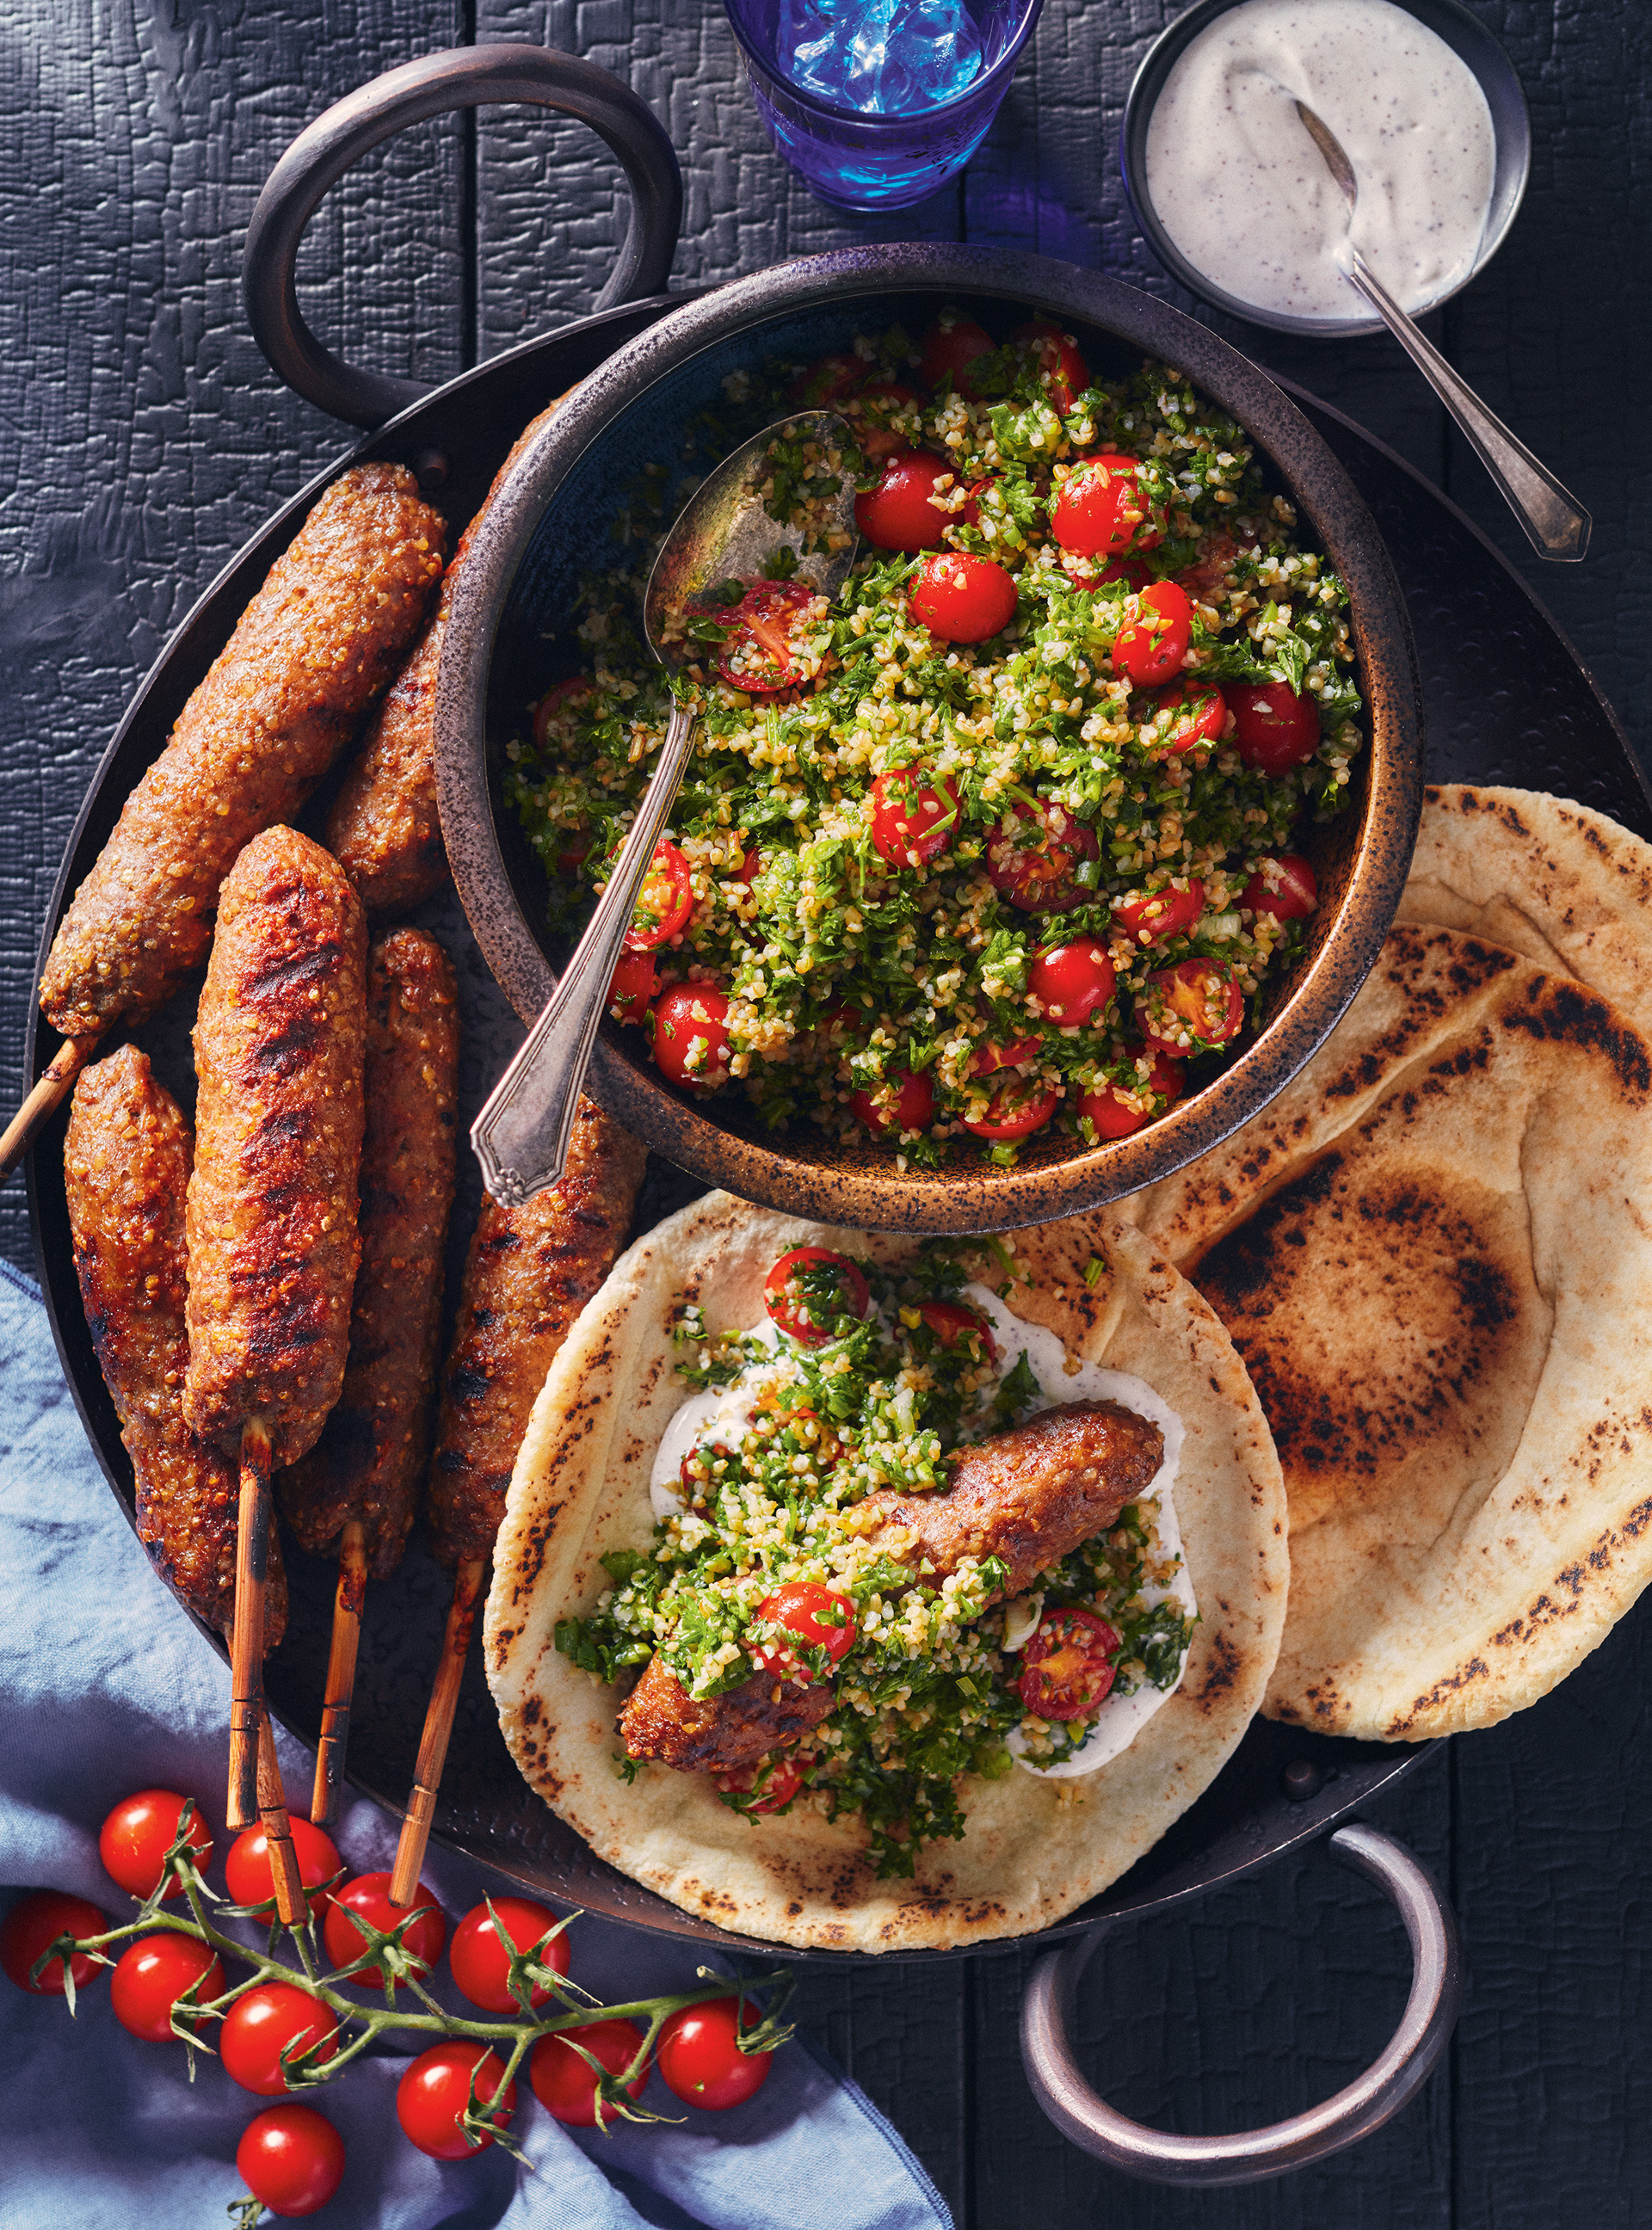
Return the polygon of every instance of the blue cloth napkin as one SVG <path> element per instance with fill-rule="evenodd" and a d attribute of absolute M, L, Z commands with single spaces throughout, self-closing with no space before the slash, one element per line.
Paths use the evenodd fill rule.
<path fill-rule="evenodd" d="M 0 1879 L 5 1905 L 24 1888 L 49 1885 L 88 1898 L 118 1923 L 132 1908 L 100 1868 L 96 1838 L 103 1816 L 126 1794 L 156 1784 L 196 1795 L 211 1826 L 222 1868 L 229 1690 L 227 1671 L 156 1578 L 103 1480 L 67 1392 L 38 1292 L 0 1262 Z M 654 2075 L 642 2103 L 682 2122 L 574 2134 L 552 2120 L 520 2080 L 514 2130 L 532 2167 L 522 2168 L 500 2147 L 457 2164 L 431 2162 L 404 2140 L 395 2117 L 394 2090 L 410 2055 L 368 2058 L 312 2098 L 343 2134 L 349 2158 L 340 2193 L 318 2219 L 332 2230 L 952 2230 L 945 2205 L 913 2156 L 861 2092 L 800 2039 L 778 2053 L 765 2089 L 745 2105 L 717 2115 L 678 2104 Z M 242 2130 L 262 2105 L 203 2055 L 191 2085 L 182 2046 L 134 2040 L 113 2020 L 106 1979 L 91 1984 L 72 2021 L 61 2000 L 27 1996 L 0 1978 L 1 2219 L 8 2230 L 103 2230 L 120 2222 L 220 2230 L 242 2186 L 232 2162 Z M 575 1976 L 610 2002 L 694 1987 L 695 1952 L 608 1924 L 582 1918 L 572 1930 Z M 360 1872 L 390 1866 L 397 1824 L 371 1802 L 356 1801 L 335 1835 L 348 1862 Z M 433 1847 L 424 1874 L 453 1923 L 500 1884 L 481 1868 Z M 284 1737 L 277 1738 L 289 1793 L 308 1790 L 311 1755 Z"/>

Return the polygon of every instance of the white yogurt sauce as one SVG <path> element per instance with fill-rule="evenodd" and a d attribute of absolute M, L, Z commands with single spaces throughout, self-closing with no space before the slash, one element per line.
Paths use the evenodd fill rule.
<path fill-rule="evenodd" d="M 1348 241 L 1407 310 L 1420 311 L 1468 276 L 1481 247 L 1494 184 L 1494 135 L 1489 109 L 1475 74 L 1442 40 L 1391 0 L 1248 0 L 1210 23 L 1178 59 L 1149 119 L 1146 146 L 1147 196 L 1171 239 L 1190 262 L 1228 293 L 1268 311 L 1342 322 L 1370 313 L 1339 274 L 1334 255 Z M 1322 118 L 1350 158 L 1359 190 L 1351 226 L 1345 202 L 1294 109 L 1299 99 Z"/>
<path fill-rule="evenodd" d="M 991 1324 L 1001 1370 L 1008 1372 L 1023 1350 L 1042 1396 L 1029 1413 L 1076 1401 L 1110 1400 L 1157 1423 L 1165 1439 L 1162 1465 L 1140 1501 L 1150 1531 L 1149 1556 L 1153 1563 L 1178 1559 L 1169 1588 L 1143 1587 L 1142 1598 L 1150 1608 L 1168 1597 L 1176 1601 L 1191 1621 L 1197 1616 L 1197 1602 L 1183 1556 L 1172 1492 L 1185 1432 L 1180 1415 L 1140 1377 L 1072 1359 L 1055 1334 L 1014 1317 L 990 1288 L 971 1283 L 964 1296 Z M 716 1440 L 732 1448 L 745 1438 L 754 1389 L 785 1369 L 779 1362 L 752 1366 L 732 1385 L 707 1389 L 685 1402 L 673 1415 L 655 1453 L 650 1477 L 650 1498 L 655 1515 L 661 1523 L 686 1511 L 680 1467 L 697 1447 Z M 1060 1763 L 1042 1767 L 1026 1758 L 1018 1728 L 1007 1739 L 1021 1769 L 1046 1779 L 1089 1775 L 1122 1751 L 1179 1683 L 1187 1659 L 1184 1650 L 1176 1684 L 1167 1690 L 1145 1685 L 1128 1695 L 1111 1695 L 1104 1700 L 1094 1728 L 1079 1750 Z M 779 1344 L 777 1328 L 766 1316 L 745 1335 L 775 1350 Z"/>

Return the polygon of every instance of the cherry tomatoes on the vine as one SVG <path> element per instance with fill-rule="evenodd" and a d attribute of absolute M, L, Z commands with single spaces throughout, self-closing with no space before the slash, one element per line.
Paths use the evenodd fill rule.
<path fill-rule="evenodd" d="M 814 1582 L 793 1581 L 759 1602 L 755 1616 L 765 1625 L 783 1629 L 785 1635 L 795 1637 L 795 1645 L 781 1638 L 747 1641 L 747 1651 L 757 1671 L 807 1685 L 816 1676 L 816 1670 L 800 1653 L 824 1650 L 829 1672 L 852 1647 L 856 1628 L 855 1610 L 852 1598 Z"/>
<path fill-rule="evenodd" d="M 1117 1086 L 1112 1085 L 1082 1094 L 1079 1103 L 1080 1116 L 1088 1119 L 1098 1139 L 1114 1139 L 1132 1135 L 1154 1118 L 1152 1110 L 1133 1105 L 1134 1095 L 1127 1100 Z M 1184 1067 L 1158 1047 L 1145 1048 L 1139 1041 L 1126 1044 L 1125 1050 L 1133 1059 L 1148 1050 L 1151 1064 L 1145 1087 L 1171 1105 L 1181 1097 L 1186 1086 Z"/>
<path fill-rule="evenodd" d="M 727 1081 L 731 1045 L 726 1027 L 730 1002 L 726 995 L 707 984 L 674 984 L 660 994 L 649 1012 L 652 1059 L 670 1081 L 685 1086 L 711 1089 Z"/>
<path fill-rule="evenodd" d="M 981 642 L 1001 632 L 1015 616 L 1018 599 L 1015 582 L 1006 570 L 991 559 L 947 551 L 926 559 L 914 577 L 908 595 L 913 616 L 940 641 L 971 644 Z"/>
<path fill-rule="evenodd" d="M 555 2118 L 571 2127 L 596 2127 L 597 2120 L 596 2072 L 573 2046 L 576 2042 L 611 2075 L 623 2078 L 643 2040 L 642 2032 L 628 2020 L 609 2020 L 544 2037 L 533 2046 L 529 2061 L 530 2083 L 536 2095 Z M 647 2079 L 647 2063 L 623 2086 L 633 2098 L 641 2094 Z M 603 2111 L 605 2123 L 617 2118 L 617 2111 L 610 2106 Z"/>
<path fill-rule="evenodd" d="M 856 1265 L 843 1255 L 815 1247 L 790 1250 L 774 1263 L 765 1283 L 765 1307 L 773 1322 L 795 1339 L 813 1344 L 835 1337 L 836 1323 L 844 1318 L 864 1318 L 869 1305 L 869 1290 L 865 1278 Z"/>
<path fill-rule="evenodd" d="M 274 1889 L 266 1830 L 261 1825 L 243 1832 L 231 1847 L 226 1862 L 226 1882 L 232 1902 L 242 1906 L 274 1909 Z M 321 1885 L 340 1875 L 345 1864 L 331 1837 L 296 1812 L 289 1821 L 301 1881 L 312 1914 L 319 1917 L 330 1902 L 330 1894 Z"/>
<path fill-rule="evenodd" d="M 337 2046 L 337 2021 L 326 2005 L 306 1992 L 287 1983 L 264 1983 L 236 2000 L 225 2017 L 219 2039 L 219 2049 L 226 2072 L 241 2086 L 260 2096 L 279 2097 L 290 2087 L 281 2063 L 282 2053 L 290 2047 L 294 2058 L 314 2045 L 320 2060 L 331 2059 Z"/>
<path fill-rule="evenodd" d="M 1028 975 L 1028 989 L 1041 1001 L 1046 1020 L 1063 1028 L 1080 1025 L 1105 1013 L 1115 994 L 1115 973 L 1105 944 L 1091 938 L 1044 949 L 1034 956 Z"/>
<path fill-rule="evenodd" d="M 1044 377 L 1051 406 L 1062 416 L 1071 410 L 1077 396 L 1090 386 L 1089 371 L 1072 336 L 1064 333 L 1059 325 L 1046 317 L 1037 316 L 1017 328 L 1012 340 L 1036 358 Z"/>
<path fill-rule="evenodd" d="M 656 2043 L 656 2063 L 666 2086 L 682 2102 L 713 2111 L 723 2111 L 744 2104 L 759 2091 L 771 2072 L 772 2052 L 743 2053 L 739 2043 L 740 2001 L 732 1996 L 680 2009 L 666 2018 Z"/>
<path fill-rule="evenodd" d="M 1240 908 L 1272 915 L 1281 922 L 1311 916 L 1318 902 L 1317 880 L 1311 864 L 1302 856 L 1287 854 L 1268 860 L 1249 878 L 1239 898 Z"/>
<path fill-rule="evenodd" d="M 920 370 L 922 379 L 932 389 L 950 377 L 954 390 L 970 399 L 978 399 L 971 369 L 978 360 L 996 351 L 992 338 L 977 321 L 945 310 L 930 325 L 924 337 Z"/>
<path fill-rule="evenodd" d="M 914 868 L 932 860 L 949 848 L 958 829 L 959 793 L 956 782 L 947 776 L 937 786 L 926 781 L 920 770 L 906 767 L 877 776 L 872 786 L 872 835 L 876 850 L 893 866 Z"/>
<path fill-rule="evenodd" d="M 447 1942 L 448 1924 L 433 1893 L 421 1880 L 410 1907 L 396 1907 L 390 1899 L 390 1872 L 374 1872 L 347 1882 L 334 1894 L 323 1923 L 326 1953 L 337 1969 L 360 1956 L 369 1940 L 350 1916 L 358 1914 L 373 1928 L 386 1934 L 413 1916 L 400 1941 L 419 1976 L 435 1966 Z M 371 1989 L 384 1986 L 380 1968 L 372 1964 L 350 1978 L 356 1985 Z"/>
<path fill-rule="evenodd" d="M 448 2039 L 422 2053 L 405 2071 L 397 2089 L 396 2111 L 403 2133 L 420 2151 L 435 2159 L 451 2160 L 470 2159 L 492 2147 L 495 2138 L 486 2132 L 472 2136 L 462 2124 L 474 2088 L 478 2111 L 496 2130 L 508 2128 L 518 2098 L 514 2080 L 507 2085 L 497 2105 L 492 2105 L 505 2074 L 504 2065 L 493 2052 L 475 2040 Z"/>
<path fill-rule="evenodd" d="M 1120 1635 L 1098 1614 L 1073 1607 L 1048 1611 L 1022 1653 L 1024 1669 L 1017 1685 L 1024 1705 L 1031 1715 L 1047 1721 L 1068 1721 L 1087 1716 L 1099 1706 L 1113 1685 L 1115 1658 L 1121 1646 Z"/>
<path fill-rule="evenodd" d="M 1238 1034 L 1243 1022 L 1243 993 L 1229 964 L 1210 958 L 1191 958 L 1151 976 L 1135 1015 L 1145 1039 L 1176 1058 L 1222 1047 Z"/>
<path fill-rule="evenodd" d="M 1224 687 L 1234 718 L 1233 742 L 1245 764 L 1274 779 L 1312 758 L 1319 748 L 1320 728 L 1319 708 L 1311 694 L 1296 693 L 1287 683 L 1228 682 Z"/>
<path fill-rule="evenodd" d="M 1137 944 L 1145 946 L 1183 933 L 1198 921 L 1204 909 L 1204 886 L 1199 878 L 1186 878 L 1180 886 L 1173 880 L 1138 899 L 1113 904 L 1113 919 Z"/>
<path fill-rule="evenodd" d="M 927 1072 L 901 1071 L 887 1077 L 881 1086 L 857 1090 L 852 1096 L 850 1105 L 861 1122 L 875 1132 L 917 1133 L 927 1129 L 934 1116 L 934 1095 L 932 1078 Z"/>
<path fill-rule="evenodd" d="M 578 675 L 568 678 L 552 686 L 538 701 L 533 709 L 532 736 L 535 747 L 542 751 L 545 747 L 552 721 L 565 709 L 590 694 L 593 685 L 585 676 Z"/>
<path fill-rule="evenodd" d="M 1050 506 L 1051 530 L 1062 550 L 1084 558 L 1116 555 L 1130 548 L 1146 517 L 1146 507 L 1139 490 L 1139 465 L 1135 459 L 1120 454 L 1107 454 L 1083 461 L 1062 483 Z"/>
<path fill-rule="evenodd" d="M 805 678 L 798 643 L 802 617 L 818 599 L 818 590 L 798 581 L 759 581 L 749 586 L 739 603 L 723 611 L 720 622 L 731 630 L 716 651 L 715 664 L 723 679 L 735 688 L 753 694 L 770 694 L 794 686 Z"/>
<path fill-rule="evenodd" d="M 171 2018 L 173 2006 L 192 1985 L 199 1983 L 195 2002 L 201 2005 L 220 1996 L 227 1986 L 223 1968 L 210 1947 L 190 1937 L 170 1932 L 132 1941 L 117 1962 L 111 1977 L 112 2005 L 118 2021 L 130 2033 L 144 2040 L 165 2041 L 172 2036 Z"/>
<path fill-rule="evenodd" d="M 875 487 L 855 496 L 855 514 L 859 532 L 876 548 L 912 554 L 940 548 L 950 515 L 930 500 L 937 482 L 954 471 L 951 465 L 931 451 L 901 448 L 888 456 Z"/>
<path fill-rule="evenodd" d="M 495 1897 L 470 1911 L 455 1931 L 450 1950 L 450 1967 L 455 1985 L 470 2001 L 485 2011 L 504 2016 L 516 2016 L 521 2009 L 509 1986 L 510 1955 L 498 1931 L 502 1928 L 518 1955 L 532 1950 L 550 1930 L 558 1929 L 558 1917 L 540 1903 L 519 1897 Z M 565 1976 L 569 1969 L 570 1958 L 566 1931 L 561 1930 L 535 1953 L 538 1963 Z M 530 1994 L 536 2007 L 547 2001 L 552 1993 L 536 1986 Z"/>
<path fill-rule="evenodd" d="M 1191 641 L 1191 607 L 1184 591 L 1171 581 L 1157 582 L 1126 601 L 1126 617 L 1114 642 L 1112 654 L 1114 671 L 1142 686 L 1154 686 L 1170 680 L 1179 673 Z"/>
<path fill-rule="evenodd" d="M 248 2124 L 237 2149 L 235 2165 L 252 2196 L 279 2218 L 300 2217 L 319 2212 L 337 2194 L 346 2165 L 345 2143 L 334 2126 L 315 2109 L 298 2103 L 266 2109 Z"/>
<path fill-rule="evenodd" d="M 965 1305 L 932 1300 L 919 1304 L 918 1315 L 942 1347 L 949 1351 L 960 1345 L 978 1343 L 978 1352 L 988 1363 L 996 1363 L 997 1350 L 991 1326 L 978 1311 Z"/>
<path fill-rule="evenodd" d="M 652 950 L 678 933 L 687 923 L 694 906 L 690 863 L 680 848 L 668 840 L 659 841 L 639 889 L 631 924 L 626 932 L 625 945 L 634 952 Z"/>
<path fill-rule="evenodd" d="M 1060 1096 L 1058 1091 L 1036 1077 L 1027 1079 L 1012 1073 L 993 1090 L 985 1112 L 978 1117 L 965 1117 L 965 1126 L 975 1136 L 995 1142 L 1009 1142 L 1022 1139 L 1046 1125 L 1056 1112 Z"/>
<path fill-rule="evenodd" d="M 175 1791 L 149 1788 L 126 1799 L 107 1814 L 100 1833 L 99 1851 L 105 1869 L 122 1889 L 139 1899 L 146 1898 L 160 1882 L 168 1853 L 178 1838 L 184 1807 L 190 1800 Z M 188 1841 L 197 1866 L 203 1870 L 212 1858 L 213 1840 L 197 1809 L 189 1821 Z M 174 1875 L 165 1892 L 166 1900 L 181 1894 L 181 1886 Z"/>
<path fill-rule="evenodd" d="M 16 1987 L 36 1995 L 66 1995 L 63 1961 L 61 1955 L 50 1962 L 35 1979 L 30 1979 L 30 1969 L 56 1937 L 68 1932 L 80 1941 L 105 1933 L 110 1925 L 103 1912 L 87 1901 L 52 1890 L 30 1892 L 16 1901 L 0 1923 L 0 1967 Z M 69 1972 L 78 1991 L 105 1970 L 94 1956 L 77 1952 L 70 1956 Z"/>
<path fill-rule="evenodd" d="M 1021 804 L 998 825 L 990 841 L 987 854 L 988 875 L 996 890 L 1023 911 L 1045 912 L 1067 911 L 1094 893 L 1096 876 L 1086 867 L 1099 860 L 1099 845 L 1094 832 L 1064 807 L 1047 800 L 1036 809 Z"/>
<path fill-rule="evenodd" d="M 661 985 L 657 968 L 650 952 L 644 950 L 623 952 L 611 977 L 608 1000 L 608 1012 L 617 1021 L 641 1024 Z"/>
<path fill-rule="evenodd" d="M 1228 720 L 1228 707 L 1222 690 L 1211 683 L 1204 683 L 1187 676 L 1166 687 L 1152 706 L 1140 739 L 1145 749 L 1177 757 L 1198 746 L 1212 744 L 1220 739 Z"/>

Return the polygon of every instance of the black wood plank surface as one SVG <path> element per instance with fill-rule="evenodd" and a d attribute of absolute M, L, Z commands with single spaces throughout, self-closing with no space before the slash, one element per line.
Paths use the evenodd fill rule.
<path fill-rule="evenodd" d="M 202 0 L 2 0 L 9 222 L 0 233 L 0 1073 L 16 1078 L 38 929 L 69 824 L 121 704 L 180 615 L 248 532 L 345 441 L 345 432 L 279 388 L 247 337 L 239 297 L 240 234 L 260 183 L 287 140 L 326 104 L 396 61 L 471 37 L 532 38 L 586 55 L 633 84 L 667 123 L 683 159 L 687 205 L 674 282 L 703 283 L 867 238 L 968 238 L 1070 259 L 1136 280 L 1206 317 L 1255 357 L 1347 410 L 1454 495 L 1539 590 L 1643 743 L 1649 606 L 1643 429 L 1652 325 L 1643 241 L 1652 111 L 1649 12 L 1539 0 L 1474 0 L 1514 57 L 1533 106 L 1535 158 L 1526 204 L 1498 261 L 1429 325 L 1449 355 L 1595 511 L 1595 551 L 1582 568 L 1542 567 L 1399 352 L 1386 339 L 1314 345 L 1210 317 L 1162 278 L 1136 236 L 1117 175 L 1118 122 L 1133 68 L 1172 10 L 1165 0 L 1051 0 L 999 121 L 962 183 L 920 209 L 880 222 L 846 220 L 810 200 L 763 141 L 720 10 L 705 0 L 294 0 L 278 12 Z M 1473 1975 L 1449 2066 L 1406 2116 L 1322 2169 L 1255 2191 L 1181 2195 L 1117 2179 L 1067 2145 L 1039 2116 L 1021 2074 L 1015 2036 L 1023 1957 L 807 1976 L 803 2016 L 904 2130 L 971 2230 L 1059 2230 L 1107 2224 L 1525 2230 L 1637 2222 L 1652 2174 L 1645 1995 L 1649 1620 L 1634 1616 L 1544 1705 L 1432 1760 L 1375 1814 L 1434 1864 L 1460 1908 Z M 1293 2111 L 1346 2081 L 1384 2041 L 1404 1996 L 1404 1941 L 1380 1900 L 1316 1851 L 1109 1943 L 1090 1969 L 1082 2003 L 1085 2064 L 1124 2111 L 1180 2129 L 1231 2130 Z M 364 362 L 434 379 L 590 306 L 623 226 L 614 164 L 579 128 L 533 113 L 436 122 L 379 151 L 329 198 L 305 250 L 305 306 L 319 331 Z M 0 1191 L 0 1252 L 29 1261 L 21 1185 Z"/>

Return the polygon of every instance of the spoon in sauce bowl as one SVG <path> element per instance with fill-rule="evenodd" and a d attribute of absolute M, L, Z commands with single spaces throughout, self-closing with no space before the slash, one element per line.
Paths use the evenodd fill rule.
<path fill-rule="evenodd" d="M 1333 253 L 1342 277 L 1371 303 L 1436 393 L 1475 450 L 1536 549 L 1544 558 L 1560 562 L 1581 560 L 1587 550 L 1592 519 L 1548 469 L 1508 429 L 1460 377 L 1369 267 L 1347 235 Z M 1330 128 L 1315 112 L 1298 100 L 1295 109 L 1347 203 L 1351 222 L 1358 203 L 1358 181 L 1349 158 Z"/>

